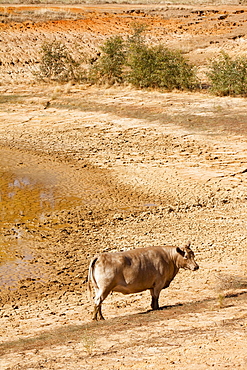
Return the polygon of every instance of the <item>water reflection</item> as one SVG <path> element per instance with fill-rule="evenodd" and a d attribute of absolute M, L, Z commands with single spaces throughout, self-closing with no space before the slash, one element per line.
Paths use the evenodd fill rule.
<path fill-rule="evenodd" d="M 35 218 L 40 213 L 46 211 L 53 210 L 55 206 L 55 195 L 53 190 L 44 188 L 44 184 L 40 184 L 26 176 L 22 177 L 17 177 L 9 172 L 0 172 L 0 225 L 8 223 L 12 223 L 23 222 Z"/>
<path fill-rule="evenodd" d="M 41 191 L 40 194 L 40 208 L 43 209 L 47 206 L 53 209 L 55 208 L 55 199 L 53 191 L 50 190 L 49 192 Z"/>
<path fill-rule="evenodd" d="M 78 201 L 77 197 L 66 196 L 58 187 L 58 177 L 54 172 L 51 174 L 44 170 L 40 179 L 40 172 L 36 179 L 35 174 L 17 174 L 13 172 L 0 170 L 0 290 L 4 287 L 14 288 L 18 287 L 18 281 L 27 278 L 42 280 L 47 271 L 42 270 L 39 264 L 33 262 L 34 258 L 33 241 L 27 238 L 25 231 L 22 226 L 30 223 L 39 223 L 47 212 L 64 209 Z"/>

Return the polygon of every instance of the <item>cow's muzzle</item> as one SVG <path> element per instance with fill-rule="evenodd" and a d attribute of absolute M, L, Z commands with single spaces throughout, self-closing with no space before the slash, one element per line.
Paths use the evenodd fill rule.
<path fill-rule="evenodd" d="M 195 267 L 194 265 L 193 271 L 195 271 L 199 269 L 199 266 L 197 264 Z"/>

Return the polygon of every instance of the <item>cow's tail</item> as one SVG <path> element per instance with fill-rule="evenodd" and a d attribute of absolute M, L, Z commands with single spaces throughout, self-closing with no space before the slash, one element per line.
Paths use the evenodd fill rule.
<path fill-rule="evenodd" d="M 91 261 L 89 266 L 88 279 L 88 297 L 90 301 L 92 298 L 92 287 L 91 283 L 92 281 L 94 285 L 97 286 L 97 283 L 94 277 L 94 267 L 96 262 L 98 258 L 99 257 L 94 257 Z"/>

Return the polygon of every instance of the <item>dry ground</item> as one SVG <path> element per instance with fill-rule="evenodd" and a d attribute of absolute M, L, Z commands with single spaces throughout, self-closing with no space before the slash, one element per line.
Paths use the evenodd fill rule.
<path fill-rule="evenodd" d="M 247 314 L 246 243 L 247 189 L 246 185 L 247 167 L 247 101 L 242 98 L 218 98 L 205 93 L 192 93 L 137 91 L 128 87 L 100 88 L 85 86 L 52 86 L 23 83 L 23 76 L 30 82 L 33 77 L 25 62 L 30 54 L 30 67 L 38 54 L 32 43 L 39 45 L 49 33 L 58 37 L 88 38 L 90 48 L 96 47 L 105 34 L 128 30 L 133 19 L 145 18 L 154 29 L 150 34 L 150 39 L 188 46 L 189 55 L 203 70 L 208 55 L 217 51 L 223 45 L 236 53 L 245 53 L 245 8 L 241 6 L 222 8 L 210 7 L 211 11 L 196 7 L 138 7 L 126 7 L 91 9 L 80 20 L 40 22 L 5 21 L 2 25 L 1 36 L 5 60 L 2 55 L 0 96 L 1 210 L 1 328 L 0 361 L 1 369 L 182 369 L 243 369 L 247 367 L 246 344 Z M 92 307 L 86 293 L 87 268 L 90 258 L 99 251 L 171 243 L 181 245 L 190 239 L 201 269 L 196 273 L 181 271 L 169 288 L 161 294 L 162 311 L 149 312 L 150 298 L 147 292 L 126 297 L 115 294 L 107 298 L 103 307 L 106 323 L 92 323 L 90 319 Z M 208 31 L 208 37 L 200 55 L 199 46 Z M 19 57 L 11 42 L 21 49 Z M 12 52 L 19 61 L 7 64 L 12 59 Z M 89 33 L 83 28 L 90 20 Z"/>

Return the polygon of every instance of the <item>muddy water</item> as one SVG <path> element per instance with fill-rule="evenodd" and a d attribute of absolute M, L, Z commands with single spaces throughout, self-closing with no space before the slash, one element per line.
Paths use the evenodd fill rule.
<path fill-rule="evenodd" d="M 84 207 L 96 202 L 104 196 L 104 189 L 96 175 L 86 168 L 75 168 L 71 165 L 57 162 L 34 155 L 11 149 L 0 148 L 0 288 L 16 289 L 20 281 L 24 279 L 46 279 L 49 272 L 46 267 L 36 261 L 34 244 L 37 248 L 37 243 L 42 243 L 26 232 L 27 225 L 40 226 L 48 213 L 52 217 L 58 211 L 80 206 Z"/>
<path fill-rule="evenodd" d="M 59 173 L 47 167 L 36 158 L 32 156 L 28 156 L 14 150 L 2 149 L 0 152 L 0 256 L 0 289 L 3 288 L 15 289 L 20 281 L 24 279 L 45 279 L 48 272 L 40 263 L 34 263 L 35 259 L 35 255 L 33 245 L 39 243 L 25 233 L 25 229 L 24 225 L 41 221 L 44 214 L 60 208 L 65 207 L 63 195 L 58 186 L 60 178 Z M 76 202 L 76 197 L 72 200 Z M 66 198 L 66 202 L 71 201 Z"/>
<path fill-rule="evenodd" d="M 15 281 L 26 278 L 42 278 L 41 267 L 32 266 L 32 262 L 35 258 L 32 249 L 33 244 L 38 242 L 28 238 L 21 225 L 31 223 L 37 223 L 42 220 L 43 215 L 48 212 L 51 212 L 57 209 L 66 208 L 72 201 L 76 201 L 76 197 L 65 201 L 57 188 L 56 176 L 52 176 L 44 170 L 42 175 L 45 180 L 36 179 L 35 173 L 30 174 L 25 165 L 20 171 L 12 170 L 0 170 L 0 228 L 1 232 L 0 239 L 0 285 L 15 285 Z"/>

